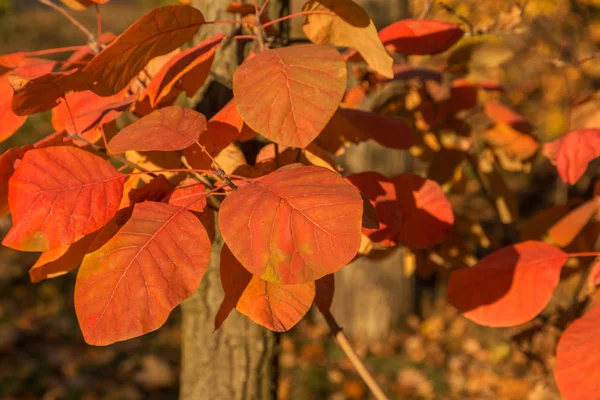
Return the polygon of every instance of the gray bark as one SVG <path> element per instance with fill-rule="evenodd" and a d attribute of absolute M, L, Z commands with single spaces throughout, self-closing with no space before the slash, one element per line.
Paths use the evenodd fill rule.
<path fill-rule="evenodd" d="M 234 310 L 219 330 L 214 332 L 214 319 L 223 297 L 223 293 L 219 272 L 219 256 L 222 243 L 221 237 L 217 234 L 213 247 L 210 264 L 198 291 L 182 305 L 183 312 L 182 365 L 180 399 L 185 400 L 251 400 L 271 400 L 276 398 L 277 378 L 276 338 L 273 333 L 256 324 Z M 235 40 L 223 44 L 216 54 L 211 81 L 206 84 L 196 102 L 196 108 L 209 117 L 218 111 L 231 97 L 231 77 L 238 64 L 241 53 Z M 206 20 L 231 19 L 234 15 L 224 12 L 230 0 L 202 0 L 191 3 L 202 11 Z M 195 41 L 199 42 L 219 32 L 232 35 L 235 29 L 224 25 L 205 25 Z M 281 2 L 273 1 L 274 5 Z"/>

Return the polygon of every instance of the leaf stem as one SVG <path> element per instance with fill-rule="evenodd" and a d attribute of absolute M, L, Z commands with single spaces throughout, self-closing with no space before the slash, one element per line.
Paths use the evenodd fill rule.
<path fill-rule="evenodd" d="M 262 15 L 266 8 L 269 2 L 269 0 L 265 0 L 263 4 L 260 9 L 259 14 L 258 12 L 259 17 L 262 16 Z"/>
<path fill-rule="evenodd" d="M 330 311 L 321 311 L 330 329 L 332 334 L 346 355 L 353 365 L 359 375 L 363 380 L 374 396 L 378 400 L 388 400 L 388 398 L 358 356 L 352 347 L 348 339 L 334 318 Z"/>
<path fill-rule="evenodd" d="M 64 9 L 58 5 L 49 0 L 38 0 L 39 2 L 52 8 L 61 14 L 71 22 L 75 26 L 85 34 L 90 42 L 95 42 L 95 37 L 93 33 L 92 33 L 83 25 L 75 18 Z"/>
<path fill-rule="evenodd" d="M 293 13 L 283 17 L 275 19 L 266 23 L 262 25 L 263 29 L 264 29 L 270 26 L 286 20 L 290 19 L 303 15 L 319 15 L 317 14 L 326 15 L 330 15 L 335 16 L 336 14 L 332 12 L 326 11 L 302 11 L 294 13 Z"/>
<path fill-rule="evenodd" d="M 204 24 L 216 24 L 214 25 L 223 24 L 243 24 L 241 23 L 248 24 L 254 24 L 254 22 L 252 21 L 231 20 L 216 20 L 214 21 L 205 21 Z"/>

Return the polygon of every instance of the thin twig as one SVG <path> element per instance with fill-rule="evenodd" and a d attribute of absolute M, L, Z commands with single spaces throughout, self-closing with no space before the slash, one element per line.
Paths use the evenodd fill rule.
<path fill-rule="evenodd" d="M 332 12 L 328 11 L 300 11 L 283 17 L 272 20 L 262 25 L 263 30 L 264 29 L 270 26 L 286 20 L 294 18 L 303 15 L 330 15 L 335 16 L 336 14 Z"/>
<path fill-rule="evenodd" d="M 269 0 L 265 0 L 259 11 L 259 16 L 263 16 L 262 15 L 264 12 L 269 2 Z"/>
<path fill-rule="evenodd" d="M 435 0 L 428 0 L 423 10 L 419 16 L 418 18 L 420 19 L 424 19 L 427 17 L 431 10 L 435 2 Z"/>
<path fill-rule="evenodd" d="M 100 5 L 96 3 L 95 4 L 96 13 L 97 31 L 97 39 L 99 40 L 102 34 L 102 21 L 100 11 Z M 98 48 L 101 45 L 99 41 L 97 42 Z"/>
<path fill-rule="evenodd" d="M 39 2 L 52 8 L 56 10 L 66 18 L 87 36 L 89 41 L 94 42 L 95 38 L 94 34 L 92 33 L 75 18 L 64 9 L 58 5 L 49 0 L 38 0 Z"/>
<path fill-rule="evenodd" d="M 388 400 L 388 398 L 374 378 L 367 369 L 354 350 L 348 339 L 339 326 L 330 311 L 325 312 L 321 311 L 330 329 L 332 334 L 350 361 L 361 378 L 365 383 L 373 395 L 378 400 Z"/>
<path fill-rule="evenodd" d="M 475 31 L 474 26 L 471 21 L 466 18 L 466 17 L 459 13 L 450 6 L 444 3 L 440 3 L 440 6 L 445 10 L 453 15 L 467 25 L 469 29 L 469 32 L 471 36 L 475 36 Z"/>

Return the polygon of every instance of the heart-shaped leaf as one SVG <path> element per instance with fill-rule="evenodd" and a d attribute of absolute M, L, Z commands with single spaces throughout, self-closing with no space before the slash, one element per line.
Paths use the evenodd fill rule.
<path fill-rule="evenodd" d="M 544 153 L 555 165 L 562 180 L 567 183 L 573 185 L 581 178 L 585 172 L 590 161 L 600 156 L 600 129 L 582 129 L 571 132 L 560 138 L 550 143 L 544 144 Z"/>
<path fill-rule="evenodd" d="M 219 214 L 219 225 L 223 237 L 231 251 L 247 270 L 267 281 L 284 284 L 299 284 L 315 280 L 340 269 L 355 257 L 361 242 L 362 199 L 357 189 L 331 170 L 321 167 L 294 164 L 280 169 L 266 176 L 251 182 L 230 194 L 222 203 Z"/>
<path fill-rule="evenodd" d="M 285 146 L 304 148 L 315 139 L 331 118 L 341 101 L 346 88 L 346 66 L 342 56 L 332 47 L 311 44 L 294 46 L 264 51 L 244 61 L 234 74 L 233 89 L 238 111 L 248 126 L 258 133 L 275 142 Z"/>

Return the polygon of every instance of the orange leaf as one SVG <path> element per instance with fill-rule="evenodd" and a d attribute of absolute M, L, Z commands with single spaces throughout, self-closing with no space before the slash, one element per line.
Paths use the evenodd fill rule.
<path fill-rule="evenodd" d="M 99 249 L 85 257 L 78 273 L 75 289 L 75 306 L 78 319 L 86 342 L 93 345 L 106 345 L 136 337 L 155 330 L 163 325 L 172 309 L 193 293 L 197 288 L 208 265 L 211 244 L 203 225 L 186 208 L 155 202 L 144 202 L 135 205 L 131 217 L 108 242 Z"/>
<path fill-rule="evenodd" d="M 119 93 L 113 96 L 107 97 L 98 96 L 90 91 L 66 93 L 65 98 L 59 100 L 59 105 L 52 110 L 52 125 L 57 130 L 61 130 L 65 129 L 69 134 L 78 134 L 85 137 L 84 134 L 114 120 L 126 110 L 132 103 L 134 99 L 130 97 L 123 99 L 123 94 Z"/>
<path fill-rule="evenodd" d="M 492 101 L 485 104 L 484 110 L 487 116 L 495 122 L 498 123 L 503 123 L 510 126 L 515 130 L 524 133 L 530 133 L 533 131 L 533 127 L 529 121 L 523 116 L 517 113 L 505 106 L 497 102 Z"/>
<path fill-rule="evenodd" d="M 581 129 L 573 131 L 554 141 L 544 145 L 544 153 L 555 165 L 562 180 L 570 185 L 574 185 L 581 177 L 585 172 L 589 163 L 600 155 L 600 129 Z"/>
<path fill-rule="evenodd" d="M 125 176 L 121 174 L 108 162 L 84 150 L 68 146 L 61 146 L 29 150 L 25 155 L 9 181 L 9 203 L 13 221 L 13 226 L 2 242 L 5 246 L 24 251 L 45 251 L 62 247 L 75 242 L 84 236 L 99 229 L 109 221 L 118 209 L 122 195 Z"/>
<path fill-rule="evenodd" d="M 291 285 L 281 285 L 265 281 L 249 273 L 232 254 L 227 245 L 223 245 L 220 264 L 221 282 L 225 292 L 225 297 L 217 314 L 215 322 L 215 329 L 219 328 L 234 307 L 241 313 L 247 316 L 253 321 L 273 331 L 280 332 L 287 331 L 299 322 L 309 310 L 315 296 L 315 282 Z"/>
<path fill-rule="evenodd" d="M 404 19 L 386 27 L 379 32 L 379 36 L 384 45 L 392 47 L 397 52 L 410 55 L 427 55 L 440 53 L 448 49 L 456 43 L 465 34 L 458 25 L 441 21 L 427 20 Z"/>
<path fill-rule="evenodd" d="M 375 25 L 363 8 L 351 0 L 310 0 L 303 6 L 303 11 L 331 12 L 333 14 L 307 14 L 303 27 L 304 34 L 315 44 L 332 44 L 338 46 L 355 48 L 363 57 L 372 69 L 384 76 L 389 78 L 393 77 L 392 65 L 393 60 L 384 47 L 378 35 Z"/>
<path fill-rule="evenodd" d="M 547 231 L 550 238 L 557 246 L 562 247 L 569 245 L 588 223 L 597 213 L 600 207 L 600 199 L 596 198 L 595 199 L 585 202 L 562 218 Z"/>
<path fill-rule="evenodd" d="M 141 151 L 175 151 L 189 147 L 198 140 L 200 136 L 207 128 L 206 117 L 192 109 L 185 108 L 178 106 L 170 106 L 155 111 L 121 130 L 108 144 L 107 148 L 112 153 L 117 154 L 132 150 Z"/>
<path fill-rule="evenodd" d="M 353 109 L 340 108 L 337 113 L 342 117 L 349 121 L 351 124 L 368 138 L 372 139 L 384 146 L 394 149 L 408 149 L 414 145 L 414 134 L 408 123 L 402 119 L 384 116 L 376 113 Z"/>
<path fill-rule="evenodd" d="M 248 271 L 270 282 L 286 284 L 306 283 L 338 270 L 351 261 L 359 249 L 361 237 L 362 200 L 358 190 L 344 181 L 338 174 L 325 168 L 294 164 L 280 169 L 266 176 L 247 184 L 230 194 L 222 203 L 219 214 L 219 225 L 222 235 L 232 252 Z"/>
<path fill-rule="evenodd" d="M 9 149 L 0 155 L 0 218 L 10 213 L 8 201 L 8 192 L 9 188 L 8 183 L 15 170 L 14 165 L 16 161 L 22 159 L 26 152 L 34 146 L 28 145 L 21 148 L 13 148 Z"/>
<path fill-rule="evenodd" d="M 190 178 L 178 184 L 180 185 L 168 196 L 168 203 L 174 205 L 185 207 L 191 211 L 202 212 L 205 210 L 207 203 L 207 197 L 206 190 L 201 183 L 191 178 Z"/>
<path fill-rule="evenodd" d="M 538 142 L 530 135 L 517 131 L 510 125 L 506 123 L 498 123 L 492 128 L 485 132 L 485 140 L 493 146 L 502 148 L 509 157 L 516 158 L 520 160 L 527 160 L 534 156 L 540 146 Z"/>
<path fill-rule="evenodd" d="M 331 118 L 341 101 L 346 87 L 346 67 L 342 56 L 333 48 L 320 45 L 300 45 L 264 51 L 246 60 L 235 72 L 233 82 L 233 89 L 238 111 L 250 128 L 269 139 L 285 146 L 304 148 L 315 139 Z"/>
<path fill-rule="evenodd" d="M 505 327 L 518 325 L 530 321 L 542 311 L 548 303 L 560 279 L 561 269 L 569 255 L 558 248 L 543 242 L 527 241 L 500 250 L 484 258 L 475 266 L 453 272 L 449 282 L 447 295 L 450 302 L 462 312 L 465 317 L 481 325 L 496 327 Z"/>
<path fill-rule="evenodd" d="M 80 91 L 87 90 L 91 83 L 88 76 L 75 69 L 68 71 L 50 73 L 39 76 L 30 76 L 9 74 L 8 79 L 10 84 L 14 90 L 14 94 L 12 100 L 12 109 L 15 114 L 24 116 L 46 111 L 51 109 L 58 105 L 58 99 L 71 91 Z"/>
<path fill-rule="evenodd" d="M 600 306 L 595 306 L 582 317 L 576 320 L 565 330 L 557 345 L 554 375 L 559 390 L 565 400 L 588 400 L 600 392 L 600 370 L 598 366 L 600 359 L 598 351 L 600 344 Z"/>
<path fill-rule="evenodd" d="M 150 97 L 150 103 L 153 108 L 157 108 L 172 104 L 180 93 L 185 90 L 187 97 L 192 97 L 201 87 L 208 76 L 214 58 L 214 54 L 224 38 L 224 34 L 219 34 L 173 57 L 152 79 L 146 89 L 145 94 Z"/>
<path fill-rule="evenodd" d="M 93 91 L 102 96 L 112 95 L 123 89 L 146 65 L 153 58 L 170 52 L 192 39 L 204 21 L 202 13 L 196 8 L 186 5 L 172 5 L 155 8 L 139 19 L 108 46 L 93 58 L 84 69 L 85 73 L 90 74 L 97 81 Z"/>
<path fill-rule="evenodd" d="M 61 276 L 78 267 L 91 245 L 97 233 L 95 232 L 85 236 L 81 239 L 73 244 L 69 245 L 42 253 L 36 262 L 29 271 L 30 278 L 33 283 L 37 283 L 43 280 Z"/>

